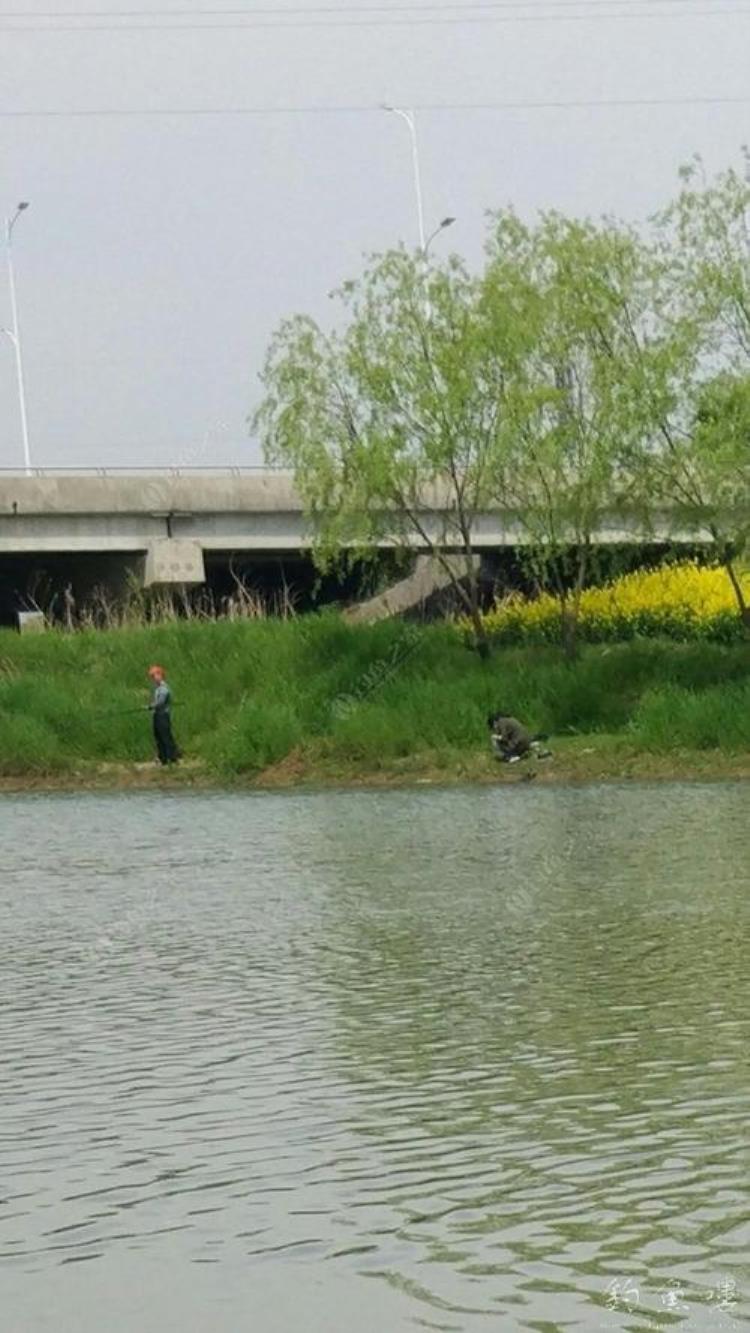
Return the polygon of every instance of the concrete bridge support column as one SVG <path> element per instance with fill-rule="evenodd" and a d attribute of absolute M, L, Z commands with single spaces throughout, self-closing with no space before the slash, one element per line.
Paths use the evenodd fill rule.
<path fill-rule="evenodd" d="M 146 553 L 144 576 L 144 587 L 202 585 L 206 581 L 203 551 L 200 541 L 175 538 L 170 537 L 154 541 L 149 546 Z"/>

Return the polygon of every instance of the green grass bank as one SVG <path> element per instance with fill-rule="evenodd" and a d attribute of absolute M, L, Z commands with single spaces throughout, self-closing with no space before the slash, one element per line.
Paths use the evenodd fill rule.
<path fill-rule="evenodd" d="M 671 776 L 750 776 L 750 645 L 641 639 L 584 647 L 579 661 L 568 665 L 554 646 L 501 647 L 486 664 L 465 648 L 460 633 L 449 624 L 418 626 L 389 622 L 366 627 L 349 626 L 333 613 L 290 620 L 175 622 L 140 628 L 23 637 L 0 632 L 0 777 L 4 785 L 135 785 L 245 782 L 264 785 L 518 779 L 521 766 L 499 767 L 488 753 L 485 714 L 502 706 L 552 737 L 554 762 L 538 766 L 539 780 Z M 145 670 L 153 660 L 165 664 L 175 697 L 174 727 L 187 761 L 174 775 L 153 770 L 149 717 L 134 710 L 148 699 Z"/>

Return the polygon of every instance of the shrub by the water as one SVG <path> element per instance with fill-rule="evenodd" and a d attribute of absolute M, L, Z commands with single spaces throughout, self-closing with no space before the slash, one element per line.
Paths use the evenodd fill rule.
<path fill-rule="evenodd" d="M 658 752 L 664 752 L 680 748 L 698 750 L 720 749 L 728 753 L 750 751 L 750 683 L 726 687 L 711 688 L 699 691 L 674 685 L 646 691 L 634 712 L 631 727 L 632 734 L 642 748 Z"/>

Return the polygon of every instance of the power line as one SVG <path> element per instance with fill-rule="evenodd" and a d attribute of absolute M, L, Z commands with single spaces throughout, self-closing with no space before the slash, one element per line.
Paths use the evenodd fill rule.
<path fill-rule="evenodd" d="M 423 3 L 390 5 L 374 4 L 355 6 L 327 5 L 271 7 L 253 6 L 238 8 L 172 8 L 159 10 L 151 9 L 42 11 L 0 11 L 0 19 L 53 19 L 59 21 L 65 19 L 105 18 L 240 17 L 271 17 L 275 18 L 329 16 L 354 17 L 371 13 L 389 15 L 420 13 L 448 12 L 453 14 L 499 10 L 579 8 L 586 4 L 601 10 L 621 0 L 476 0 L 476 3 Z M 697 0 L 636 0 L 640 3 L 689 6 Z"/>
<path fill-rule="evenodd" d="M 288 11 L 290 19 L 263 18 L 251 13 L 241 22 L 234 21 L 231 11 L 215 11 L 228 21 L 215 23 L 212 14 L 206 13 L 206 22 L 167 22 L 130 22 L 130 16 L 122 16 L 128 21 L 93 23 L 77 21 L 77 15 L 64 15 L 65 19 L 74 18 L 73 22 L 59 22 L 60 15 L 44 15 L 45 19 L 54 18 L 55 22 L 28 23 L 29 16 L 0 14 L 0 33 L 66 33 L 99 32 L 119 33 L 138 32 L 291 30 L 296 28 L 319 29 L 368 29 L 382 27 L 444 27 L 583 22 L 604 22 L 612 20 L 710 18 L 750 14 L 750 9 L 726 4 L 726 0 L 713 0 L 715 7 L 706 9 L 682 8 L 688 0 L 668 0 L 680 8 L 658 9 L 642 7 L 643 0 L 635 0 L 641 7 L 628 10 L 605 9 L 606 0 L 600 5 L 591 6 L 590 0 L 579 0 L 575 7 L 579 12 L 554 13 L 542 12 L 544 4 L 538 6 L 540 12 L 463 14 L 451 17 L 433 16 L 400 17 L 406 10 L 395 11 L 395 18 L 385 13 L 376 18 L 358 18 L 355 11 L 340 12 L 340 17 L 317 17 L 297 16 Z M 16 22 L 16 17 L 25 19 L 23 23 Z M 661 5 L 667 0 L 656 0 Z"/>
<path fill-rule="evenodd" d="M 381 113 L 381 108 L 366 103 L 334 106 L 308 105 L 225 107 L 139 108 L 98 108 L 74 110 L 51 109 L 29 110 L 0 110 L 0 119 L 63 119 L 161 117 L 253 117 L 285 115 L 315 115 L 332 116 L 343 114 Z M 415 103 L 412 108 L 420 113 L 449 111 L 456 112 L 539 110 L 652 108 L 687 106 L 729 106 L 750 104 L 750 95 L 740 96 L 571 100 L 482 102 L 466 103 Z"/>

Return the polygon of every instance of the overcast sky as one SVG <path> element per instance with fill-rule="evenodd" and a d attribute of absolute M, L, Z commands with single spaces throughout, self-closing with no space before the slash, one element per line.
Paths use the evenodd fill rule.
<path fill-rule="evenodd" d="M 571 212 L 644 217 L 668 199 L 680 163 L 699 150 L 712 172 L 736 160 L 750 133 L 750 5 L 739 0 L 556 0 L 446 7 L 444 0 L 408 11 L 400 0 L 372 8 L 336 0 L 64 0 L 57 18 L 36 18 L 53 0 L 3 0 L 0 16 L 0 203 L 4 217 L 20 198 L 32 201 L 13 233 L 33 460 L 38 466 L 257 463 L 258 451 L 247 435 L 246 417 L 258 398 L 257 376 L 271 330 L 289 312 L 327 313 L 328 290 L 358 271 L 363 253 L 417 238 L 408 128 L 378 103 L 440 107 L 417 113 L 427 226 L 452 213 L 458 222 L 434 244 L 455 248 L 475 263 L 481 258 L 485 210 L 512 202 L 525 215 L 550 206 Z M 0 338 L 0 467 L 19 466 L 22 454 L 12 345 Z M 735 97 L 738 104 L 481 110 L 456 109 L 448 104 Z M 342 107 L 346 110 L 246 115 L 19 116 L 10 112 L 237 108 Z M 65 21 L 87 30 L 49 31 L 74 9 L 104 16 Z M 0 326 L 11 322 L 5 273 L 0 271 Z M 347 26 L 334 26 L 324 7 L 341 5 Z M 115 23 L 131 25 L 127 31 L 99 30 Z M 127 9 L 144 17 L 115 20 Z"/>

